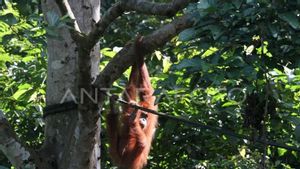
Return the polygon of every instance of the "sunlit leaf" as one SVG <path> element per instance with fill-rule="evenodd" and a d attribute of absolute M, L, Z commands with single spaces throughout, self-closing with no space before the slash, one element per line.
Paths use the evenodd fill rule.
<path fill-rule="evenodd" d="M 282 148 L 278 148 L 278 152 L 279 156 L 283 156 L 287 151 L 287 150 Z"/>
<path fill-rule="evenodd" d="M 206 53 L 203 53 L 202 57 L 203 55 L 203 57 L 207 57 L 217 52 L 218 50 L 218 49 L 214 47 L 210 47 L 209 49 L 204 52 Z"/>
<path fill-rule="evenodd" d="M 0 54 L 1 55 L 0 58 L 0 63 L 1 61 L 6 62 L 11 62 L 12 60 L 12 59 L 9 55 L 5 54 Z"/>
<path fill-rule="evenodd" d="M 172 64 L 170 61 L 170 58 L 168 57 L 164 57 L 163 62 L 163 72 L 166 73 L 168 71 Z"/>
<path fill-rule="evenodd" d="M 110 49 L 112 48 L 104 48 L 100 50 L 102 51 L 101 52 L 102 54 L 111 58 L 115 56 L 116 54 L 116 52 L 112 50 Z"/>
<path fill-rule="evenodd" d="M 25 62 L 29 62 L 35 59 L 37 57 L 33 56 L 27 56 L 23 58 L 22 61 Z"/>
<path fill-rule="evenodd" d="M 247 56 L 248 55 L 252 54 L 252 53 L 254 50 L 254 45 L 250 45 L 250 46 L 247 47 L 246 45 L 244 48 Z"/>
<path fill-rule="evenodd" d="M 32 85 L 25 83 L 27 84 L 23 84 L 19 86 L 18 85 L 18 90 L 14 93 L 12 97 L 16 100 L 17 100 L 24 94 L 28 91 L 29 88 L 30 90 L 31 86 Z"/>
<path fill-rule="evenodd" d="M 242 157 L 245 158 L 246 154 L 246 150 L 247 149 L 243 148 L 242 149 L 241 148 L 239 152 Z"/>
<path fill-rule="evenodd" d="M 23 89 L 22 89 L 18 90 L 18 91 L 14 93 L 12 97 L 16 100 L 18 100 L 23 94 L 27 92 L 27 90 Z"/>
<path fill-rule="evenodd" d="M 154 53 L 158 60 L 162 60 L 163 56 L 161 52 L 159 51 L 155 51 Z"/>
<path fill-rule="evenodd" d="M 232 100 L 231 100 L 227 102 L 222 105 L 222 107 L 227 107 L 239 105 L 238 104 L 236 101 Z"/>

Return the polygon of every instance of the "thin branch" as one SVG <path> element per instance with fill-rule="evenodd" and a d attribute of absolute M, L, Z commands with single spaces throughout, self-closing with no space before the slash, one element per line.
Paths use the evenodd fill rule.
<path fill-rule="evenodd" d="M 29 164 L 26 165 L 31 156 L 31 154 L 29 150 L 23 145 L 19 142 L 15 133 L 4 115 L 4 114 L 0 109 L 0 149 L 9 160 L 13 166 L 17 168 L 21 168 L 25 166 L 30 167 Z"/>
<path fill-rule="evenodd" d="M 162 47 L 165 43 L 169 41 L 174 37 L 180 32 L 187 28 L 191 27 L 194 22 L 193 17 L 189 15 L 186 15 L 179 18 L 155 31 L 151 34 L 142 38 L 139 47 L 143 48 L 139 51 L 139 55 L 144 55 L 152 53 L 156 49 Z M 110 87 L 113 82 L 120 77 L 123 73 L 133 62 L 137 56 L 134 43 L 129 42 L 108 64 L 101 73 L 100 73 L 95 81 L 94 86 L 102 88 Z"/>
<path fill-rule="evenodd" d="M 180 10 L 184 9 L 189 3 L 193 2 L 197 2 L 197 0 L 173 0 L 172 2 L 168 3 L 159 3 L 151 2 L 147 0 L 129 0 L 126 4 L 126 10 L 133 10 L 141 14 L 156 15 L 172 17 L 173 16 Z"/>
<path fill-rule="evenodd" d="M 123 2 L 118 2 L 115 4 L 110 8 L 108 10 L 101 18 L 99 22 L 96 23 L 94 28 L 91 31 L 87 37 L 87 39 L 89 39 L 90 46 L 94 46 L 98 41 L 110 24 L 117 18 L 122 15 L 125 11 L 124 6 L 125 6 Z"/>
<path fill-rule="evenodd" d="M 67 23 L 69 27 L 70 26 L 71 27 L 70 32 L 71 33 L 72 37 L 74 40 L 78 39 L 79 34 L 81 31 L 75 17 L 74 13 L 72 11 L 71 7 L 68 2 L 67 0 L 55 0 L 56 4 L 57 4 L 62 16 L 68 15 L 73 21 L 73 23 Z"/>

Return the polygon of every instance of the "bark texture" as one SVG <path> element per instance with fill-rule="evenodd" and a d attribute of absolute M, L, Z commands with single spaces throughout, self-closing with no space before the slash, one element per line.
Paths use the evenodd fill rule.
<path fill-rule="evenodd" d="M 100 168 L 100 149 L 100 139 L 99 134 L 95 134 L 94 137 L 87 137 L 90 141 L 85 144 L 93 143 L 93 153 L 83 157 L 78 157 L 76 152 L 77 140 L 81 132 L 80 130 L 79 123 L 80 118 L 78 110 L 73 110 L 68 112 L 63 112 L 48 116 L 45 120 L 45 132 L 46 140 L 40 152 L 41 154 L 46 156 L 44 163 L 49 164 L 50 167 L 65 169 L 71 168 L 70 169 L 80 168 L 83 166 L 79 166 L 75 163 L 81 158 L 85 158 L 83 160 L 87 161 L 84 168 Z M 51 105 L 61 103 L 68 101 L 73 101 L 80 102 L 80 90 L 78 90 L 79 83 L 78 79 L 79 69 L 78 65 L 79 55 L 78 43 L 76 43 L 67 27 L 57 29 L 58 38 L 47 38 L 48 58 L 47 93 L 46 97 L 47 105 Z M 88 34 L 93 27 L 94 23 L 100 19 L 100 0 L 92 0 L 88 1 L 76 0 L 71 0 L 66 4 L 65 4 L 70 11 L 69 16 L 73 15 L 80 32 Z M 99 74 L 98 66 L 100 54 L 99 51 L 99 44 L 96 44 L 91 52 L 86 54 L 90 62 L 90 67 L 89 74 L 84 76 L 94 78 Z M 43 11 L 47 18 L 47 13 L 54 13 L 60 16 L 64 15 L 59 8 L 55 0 L 44 0 L 42 3 Z M 93 122 L 95 133 L 100 133 L 100 117 Z"/>

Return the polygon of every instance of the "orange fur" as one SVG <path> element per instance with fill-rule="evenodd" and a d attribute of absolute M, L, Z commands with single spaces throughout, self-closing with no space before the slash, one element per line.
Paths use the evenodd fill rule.
<path fill-rule="evenodd" d="M 138 110 L 137 110 L 125 104 L 122 108 L 123 113 L 119 115 L 113 107 L 111 107 L 111 113 L 108 114 L 107 119 L 107 128 L 110 145 L 110 154 L 113 161 L 117 166 L 123 169 L 142 169 L 147 163 L 147 159 L 151 146 L 152 141 L 155 131 L 158 117 L 156 115 Z M 151 85 L 149 76 L 147 68 L 143 60 L 141 63 L 135 63 L 132 68 L 131 75 L 122 98 L 128 102 L 135 103 L 148 109 L 157 110 L 157 106 L 154 104 L 156 98 L 152 95 L 154 91 Z M 146 121 L 146 125 L 141 124 L 141 118 Z M 137 94 L 139 96 L 139 100 L 140 101 L 136 100 Z"/>

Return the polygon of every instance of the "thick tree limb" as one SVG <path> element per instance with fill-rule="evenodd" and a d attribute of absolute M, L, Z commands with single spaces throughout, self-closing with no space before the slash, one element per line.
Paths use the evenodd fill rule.
<path fill-rule="evenodd" d="M 2 151 L 12 164 L 14 166 L 18 169 L 24 167 L 24 166 L 32 168 L 31 167 L 33 166 L 29 166 L 28 161 L 31 155 L 30 151 L 26 149 L 24 145 L 21 144 L 18 140 L 16 135 L 6 119 L 2 111 L 0 109 L 0 150 Z"/>
<path fill-rule="evenodd" d="M 150 2 L 146 0 L 121 0 L 115 4 L 102 16 L 101 20 L 97 23 L 95 27 L 88 36 L 87 40 L 88 39 L 91 46 L 92 46 L 97 43 L 99 39 L 104 33 L 107 28 L 114 20 L 120 16 L 126 11 L 135 11 L 141 14 L 155 15 L 168 16 L 170 17 L 175 15 L 178 11 L 184 9 L 188 4 L 192 2 L 196 2 L 198 0 L 173 0 L 172 2 L 168 3 L 158 3 Z"/>
<path fill-rule="evenodd" d="M 194 22 L 192 15 L 186 15 L 179 18 L 155 31 L 151 34 L 143 38 L 140 45 L 143 48 L 142 51 L 139 51 L 139 55 L 144 55 L 149 54 L 158 48 L 163 46 L 167 42 L 169 41 L 179 33 L 185 29 L 191 27 Z M 110 87 L 115 80 L 118 79 L 129 66 L 132 65 L 136 57 L 136 51 L 134 43 L 130 42 L 113 58 L 99 75 L 95 81 L 94 86 L 102 88 L 106 88 Z"/>
<path fill-rule="evenodd" d="M 93 46 L 97 43 L 108 27 L 114 20 L 120 16 L 126 11 L 135 11 L 142 14 L 158 15 L 163 16 L 169 16 L 169 17 L 173 16 L 180 10 L 184 9 L 188 4 L 192 2 L 196 2 L 198 0 L 174 0 L 169 3 L 160 3 L 150 2 L 146 0 L 122 0 L 114 4 L 102 17 L 100 21 L 96 23 L 94 27 L 91 31 L 87 36 L 79 36 L 80 30 L 70 7 L 67 0 L 55 0 L 63 16 L 64 15 L 68 15 L 74 20 L 74 24 L 69 26 L 75 29 L 71 31 L 73 39 L 82 44 L 87 50 L 91 50 Z"/>
<path fill-rule="evenodd" d="M 188 4 L 192 2 L 196 2 L 198 0 L 173 0 L 172 2 L 168 3 L 159 3 L 151 2 L 147 0 L 129 0 L 126 4 L 125 8 L 129 11 L 132 10 L 137 12 L 141 14 L 159 15 L 162 16 L 169 16 L 169 17 L 173 16 L 180 10 L 184 9 Z"/>

